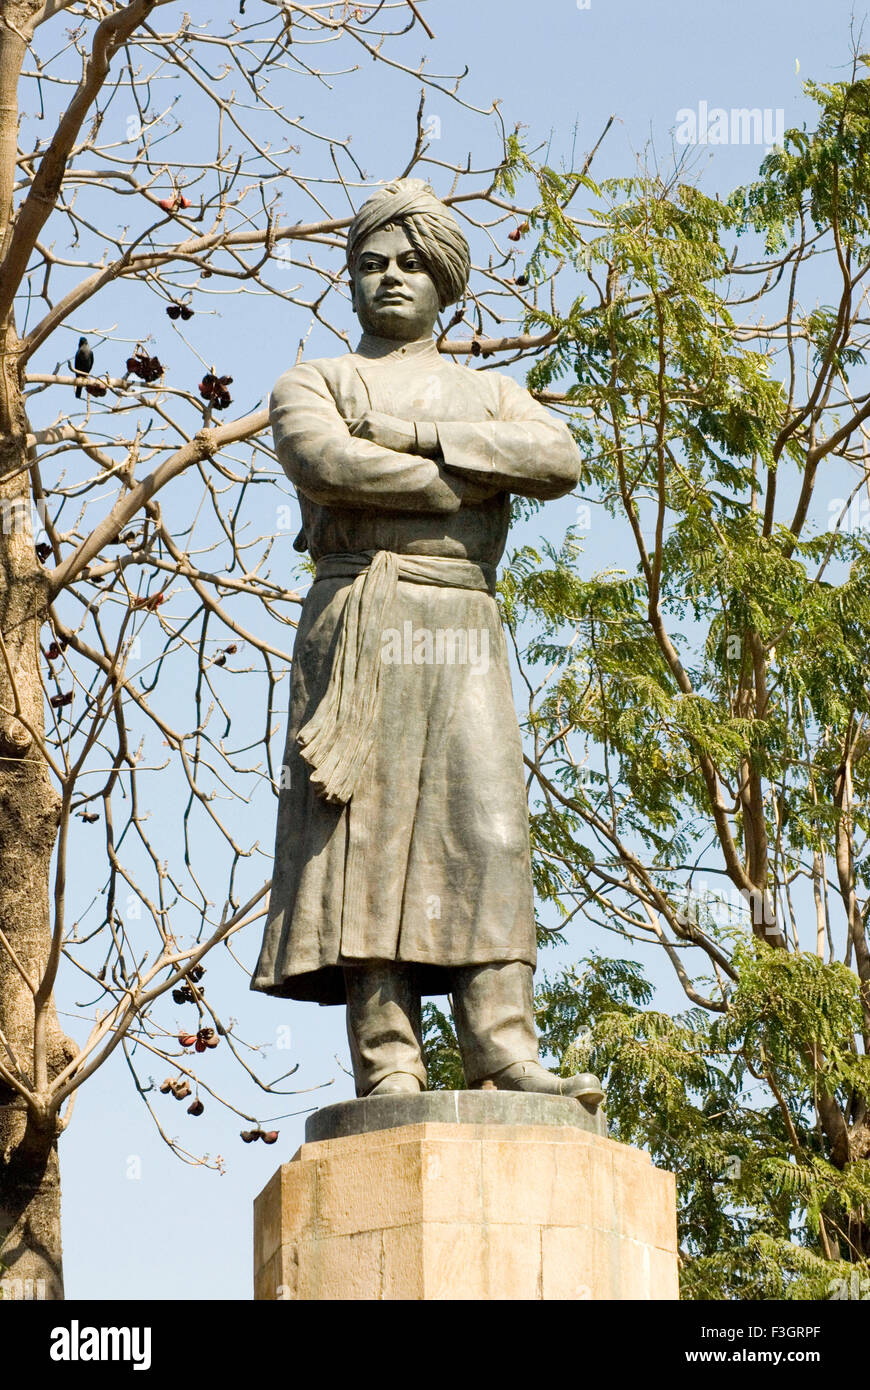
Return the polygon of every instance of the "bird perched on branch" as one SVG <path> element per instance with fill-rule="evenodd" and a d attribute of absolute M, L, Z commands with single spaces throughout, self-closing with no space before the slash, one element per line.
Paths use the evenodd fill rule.
<path fill-rule="evenodd" d="M 94 360 L 94 355 L 86 337 L 80 337 L 78 348 L 74 360 L 74 367 L 77 375 L 90 375 Z M 82 392 L 82 384 L 77 384 L 75 394 L 77 398 L 81 398 Z"/>

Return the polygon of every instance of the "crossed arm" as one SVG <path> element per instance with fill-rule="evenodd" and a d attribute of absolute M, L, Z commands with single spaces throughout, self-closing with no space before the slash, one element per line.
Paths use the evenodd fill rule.
<path fill-rule="evenodd" d="M 270 412 L 278 458 L 293 483 L 314 503 L 446 514 L 506 491 L 544 499 L 563 495 L 576 484 L 580 459 L 570 433 L 509 378 L 500 378 L 504 418 L 475 422 L 410 422 L 374 412 L 349 423 L 342 419 L 323 376 L 305 363 L 285 374 L 274 387 Z"/>

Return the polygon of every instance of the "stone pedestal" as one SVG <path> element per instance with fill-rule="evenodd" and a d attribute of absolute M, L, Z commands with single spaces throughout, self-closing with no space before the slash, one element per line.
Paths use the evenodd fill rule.
<path fill-rule="evenodd" d="M 678 1297 L 675 1188 L 673 1175 L 653 1167 L 647 1154 L 605 1138 L 602 1120 L 571 1099 L 495 1092 L 437 1092 L 411 1096 L 374 1098 L 327 1107 L 308 1120 L 305 1145 L 276 1173 L 255 1202 L 255 1298 L 316 1300 L 445 1299 L 674 1299 Z"/>

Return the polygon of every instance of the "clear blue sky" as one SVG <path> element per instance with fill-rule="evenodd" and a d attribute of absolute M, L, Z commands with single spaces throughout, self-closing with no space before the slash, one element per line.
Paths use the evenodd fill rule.
<path fill-rule="evenodd" d="M 680 111 L 739 107 L 783 109 L 786 126 L 799 123 L 810 110 L 800 87 L 807 76 L 824 82 L 842 77 L 849 65 L 852 6 L 847 0 L 706 0 L 592 0 L 588 9 L 563 0 L 433 0 L 424 11 L 438 38 L 428 49 L 433 69 L 448 72 L 468 61 L 471 71 L 463 92 L 482 105 L 499 96 L 508 128 L 521 120 L 535 140 L 551 144 L 551 161 L 570 154 L 575 129 L 579 150 L 588 149 L 612 112 L 618 120 L 594 166 L 597 177 L 627 173 L 648 147 L 666 162 Z M 251 1291 L 251 1202 L 279 1162 L 292 1156 L 302 1139 L 303 1117 L 282 1120 L 278 1146 L 240 1145 L 237 1125 L 209 1109 L 195 1137 L 201 1146 L 222 1152 L 228 1166 L 224 1176 L 180 1165 L 158 1138 L 121 1062 L 112 1063 L 83 1087 L 62 1151 L 67 1292 L 71 1298 L 248 1298 Z M 291 1025 L 291 1048 L 273 1053 L 265 1069 L 273 1075 L 298 1062 L 297 1083 L 310 1087 L 329 1080 L 328 1101 L 352 1096 L 342 1011 L 248 996 L 230 974 L 240 994 L 235 1012 L 247 1037 L 274 1045 L 279 1025 Z M 347 103 L 338 122 L 333 104 L 331 126 L 353 130 L 356 156 L 374 179 L 392 175 L 408 150 L 416 88 L 405 84 L 403 121 L 379 99 L 379 73 L 366 66 L 331 99 Z M 708 188 L 722 193 L 752 176 L 764 152 L 757 146 L 728 144 L 695 150 L 698 172 Z M 264 395 L 296 350 L 293 331 L 283 354 L 277 338 L 264 339 L 253 300 L 250 321 L 233 327 L 251 345 L 246 370 Z M 441 98 L 429 101 L 429 112 L 439 116 L 445 159 L 463 155 L 480 130 L 459 107 Z M 602 526 L 589 538 L 589 572 L 614 561 L 612 538 Z M 570 500 L 545 511 L 534 526 L 556 538 L 574 513 Z M 308 88 L 287 95 L 288 108 L 313 111 Z M 318 1093 L 288 1098 L 290 1112 L 317 1103 Z M 577 958 L 592 944 L 579 932 L 566 957 Z M 272 822 L 257 829 L 263 843 L 272 843 Z M 242 954 L 251 959 L 258 943 L 249 935 Z M 237 4 L 223 5 L 219 14 L 236 14 Z M 213 979 L 220 980 L 223 966 L 215 962 Z M 186 1132 L 180 1105 L 177 1132 Z M 416 31 L 413 51 L 423 48 Z"/>

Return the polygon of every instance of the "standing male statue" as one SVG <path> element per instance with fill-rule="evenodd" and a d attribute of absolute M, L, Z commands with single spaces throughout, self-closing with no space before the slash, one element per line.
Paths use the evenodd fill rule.
<path fill-rule="evenodd" d="M 353 303 L 364 333 L 355 353 L 298 364 L 279 377 L 270 402 L 277 457 L 298 491 L 307 546 L 316 562 L 316 578 L 305 600 L 294 649 L 289 718 L 269 915 L 252 987 L 278 996 L 347 1004 L 348 1033 L 358 1096 L 420 1091 L 427 1084 L 421 1046 L 421 995 L 450 992 L 467 1085 L 575 1096 L 594 1106 L 603 1098 L 599 1081 L 588 1074 L 559 1079 L 540 1065 L 532 1010 L 536 947 L 524 770 L 505 642 L 494 594 L 497 567 L 507 539 L 511 493 L 545 500 L 567 494 L 577 482 L 579 461 L 572 435 L 508 375 L 454 365 L 440 356 L 431 337 L 438 313 L 463 297 L 470 266 L 468 243 L 450 211 L 421 180 L 399 179 L 370 196 L 350 225 L 346 247 Z"/>

